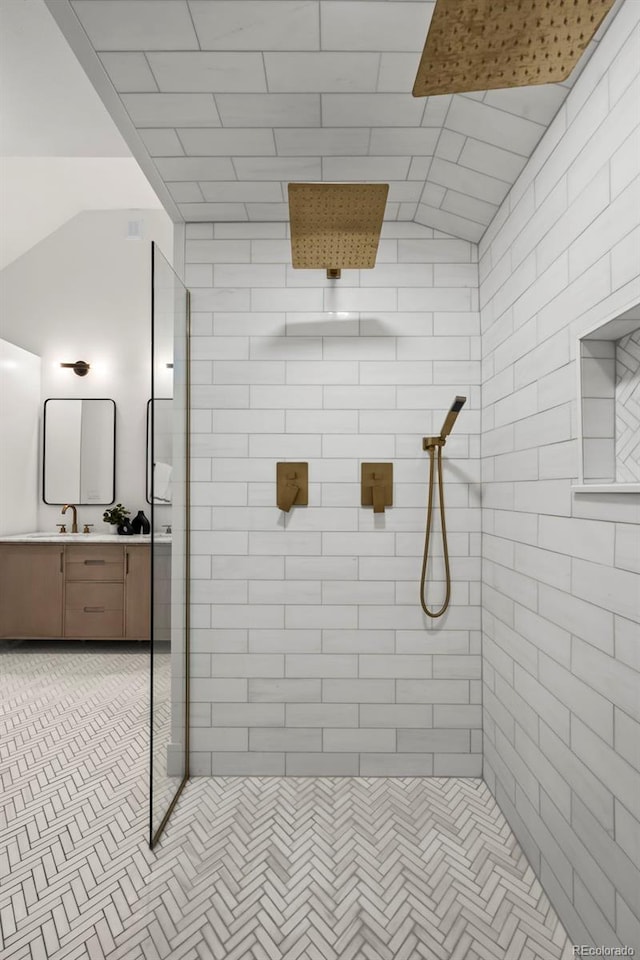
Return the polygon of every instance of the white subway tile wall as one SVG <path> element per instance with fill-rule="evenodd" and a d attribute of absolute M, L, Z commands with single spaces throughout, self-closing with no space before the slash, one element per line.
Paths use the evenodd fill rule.
<path fill-rule="evenodd" d="M 193 448 L 193 645 L 196 669 L 191 693 L 198 720 L 192 765 L 195 773 L 307 775 L 481 775 L 480 643 L 480 333 L 476 246 L 412 223 L 384 225 L 378 268 L 372 271 L 344 271 L 341 281 L 328 281 L 322 271 L 293 271 L 286 224 L 205 224 L 187 225 L 186 261 L 193 306 L 194 425 Z M 442 620 L 431 622 L 420 611 L 418 590 L 426 510 L 428 463 L 421 437 L 438 430 L 456 393 L 469 397 L 445 450 L 446 501 L 453 574 L 452 606 Z M 360 505 L 360 460 L 394 461 L 394 505 L 381 518 Z M 309 461 L 309 505 L 284 514 L 275 505 L 275 463 L 282 459 Z M 435 603 L 443 594 L 442 546 L 435 543 L 431 597 Z"/>
<path fill-rule="evenodd" d="M 484 775 L 575 943 L 640 946 L 640 575 L 640 495 L 571 494 L 578 473 L 576 340 L 582 334 L 640 301 L 640 243 L 636 229 L 640 205 L 639 90 L 640 4 L 632 2 L 624 5 L 479 245 L 483 359 L 483 669 Z M 593 476 L 603 476 L 601 438 L 610 436 L 610 411 L 596 408 L 613 383 L 613 372 L 603 387 L 600 361 L 593 360 L 590 385 L 593 458 Z"/>

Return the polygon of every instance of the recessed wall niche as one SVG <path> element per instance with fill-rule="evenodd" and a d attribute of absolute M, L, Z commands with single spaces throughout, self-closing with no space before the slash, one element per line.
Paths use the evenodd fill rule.
<path fill-rule="evenodd" d="M 640 492 L 640 304 L 619 316 L 599 326 L 581 338 L 579 342 L 580 371 L 581 457 L 581 476 L 577 492 L 604 490 L 619 492 Z"/>

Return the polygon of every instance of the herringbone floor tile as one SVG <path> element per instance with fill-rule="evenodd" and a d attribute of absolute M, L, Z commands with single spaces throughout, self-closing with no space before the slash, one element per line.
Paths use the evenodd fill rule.
<path fill-rule="evenodd" d="M 159 849 L 153 854 L 146 848 L 147 654 L 138 648 L 30 648 L 26 645 L 4 653 L 0 661 L 5 707 L 1 757 L 4 817 L 0 836 L 2 960 L 308 960 L 559 960 L 571 956 L 566 934 L 484 783 L 464 779 L 284 778 L 221 778 L 196 780 L 187 786 Z"/>

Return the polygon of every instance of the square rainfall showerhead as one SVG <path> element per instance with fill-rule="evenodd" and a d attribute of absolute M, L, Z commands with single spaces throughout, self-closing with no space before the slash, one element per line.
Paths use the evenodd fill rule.
<path fill-rule="evenodd" d="M 295 269 L 326 269 L 329 276 L 338 277 L 341 269 L 372 269 L 375 265 L 377 252 L 389 187 L 387 184 L 334 183 L 290 183 L 288 187 L 291 234 L 292 264 Z"/>
<path fill-rule="evenodd" d="M 476 0 L 437 0 L 413 89 L 413 97 L 421 97 L 563 81 L 568 77 L 607 13 L 614 4 L 613 0 Z"/>

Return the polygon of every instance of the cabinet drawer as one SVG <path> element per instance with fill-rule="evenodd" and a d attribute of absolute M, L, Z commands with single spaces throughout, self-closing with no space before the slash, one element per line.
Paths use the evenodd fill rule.
<path fill-rule="evenodd" d="M 68 583 L 66 587 L 65 608 L 65 636 L 70 637 L 95 638 L 122 637 L 124 621 L 124 590 L 122 585 L 117 583 L 88 583 Z"/>
<path fill-rule="evenodd" d="M 124 552 L 122 546 L 116 544 L 112 546 L 103 544 L 90 545 L 70 544 L 65 547 L 66 581 L 123 581 L 124 569 Z"/>
<path fill-rule="evenodd" d="M 65 636 L 69 638 L 88 639 L 118 639 L 123 637 L 123 610 L 106 610 L 102 613 L 94 612 L 86 612 L 81 609 L 66 610 L 65 627 Z"/>
<path fill-rule="evenodd" d="M 67 609 L 82 609 L 86 606 L 92 607 L 100 606 L 113 610 L 122 610 L 124 606 L 124 589 L 121 583 L 67 583 L 65 594 L 65 605 Z"/>

